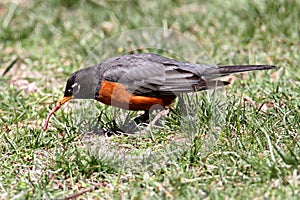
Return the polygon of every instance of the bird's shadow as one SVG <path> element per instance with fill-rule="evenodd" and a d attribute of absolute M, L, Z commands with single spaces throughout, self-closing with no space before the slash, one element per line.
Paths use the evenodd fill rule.
<path fill-rule="evenodd" d="M 124 120 L 118 123 L 115 117 L 110 116 L 106 112 L 102 110 L 97 117 L 90 119 L 84 119 L 78 123 L 79 131 L 81 133 L 92 133 L 97 135 L 110 137 L 113 136 L 126 136 L 140 134 L 146 130 L 149 125 L 150 121 L 150 115 L 154 115 L 157 114 L 157 111 L 151 112 L 146 110 L 145 113 L 134 118 L 129 112 L 126 116 Z M 155 121 L 155 127 L 163 127 L 162 119 Z M 176 110 L 170 109 L 170 112 L 167 117 L 174 116 Z"/>

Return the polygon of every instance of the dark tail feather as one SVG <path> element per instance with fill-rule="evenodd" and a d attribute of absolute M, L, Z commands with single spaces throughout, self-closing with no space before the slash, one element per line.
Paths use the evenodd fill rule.
<path fill-rule="evenodd" d="M 197 91 L 211 89 L 217 87 L 221 87 L 229 84 L 231 83 L 227 81 L 215 80 L 210 80 L 206 81 L 201 81 L 199 84 L 195 85 L 194 86 L 194 91 Z"/>
<path fill-rule="evenodd" d="M 231 66 L 218 66 L 219 68 L 219 73 L 223 75 L 227 75 L 233 73 L 244 72 L 248 71 L 261 70 L 273 69 L 277 67 L 276 66 L 266 65 L 235 65 Z"/>

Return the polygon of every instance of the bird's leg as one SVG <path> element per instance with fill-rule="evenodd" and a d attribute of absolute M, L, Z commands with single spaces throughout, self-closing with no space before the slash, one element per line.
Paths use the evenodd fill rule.
<path fill-rule="evenodd" d="M 149 132 L 153 126 L 155 126 L 160 118 L 163 117 L 168 116 L 166 115 L 170 112 L 168 110 L 162 109 L 162 110 L 160 109 L 156 115 L 153 120 L 151 120 L 146 128 L 140 132 L 141 135 L 145 135 L 145 134 L 149 133 Z"/>
<path fill-rule="evenodd" d="M 116 135 L 120 135 L 122 133 L 119 129 L 117 123 L 115 119 L 110 119 L 109 118 L 103 110 L 101 110 L 99 115 L 96 120 L 97 120 L 97 122 L 95 126 L 93 131 L 102 135 L 104 134 L 105 135 L 111 137 L 109 136 Z M 102 118 L 108 119 L 110 120 L 108 121 L 102 120 L 104 119 Z M 101 131 L 101 132 L 99 131 L 100 129 Z"/>
<path fill-rule="evenodd" d="M 150 112 L 154 111 L 152 110 L 145 110 L 143 114 L 133 119 L 133 121 L 126 120 L 126 121 L 122 127 L 121 129 L 125 132 L 130 133 L 128 132 L 133 133 L 139 131 L 139 125 L 144 124 L 142 123 L 147 123 L 148 120 L 149 122 L 150 116 Z M 154 118 L 154 119 L 150 121 L 146 128 L 146 131 L 150 131 L 149 130 L 158 123 L 158 121 L 161 117 L 165 117 L 168 113 L 168 110 L 163 109 L 165 108 L 159 107 L 161 108 L 155 108 L 158 112 Z M 146 132 L 145 131 L 141 131 L 144 132 Z"/>
<path fill-rule="evenodd" d="M 143 114 L 135 118 L 134 117 L 134 121 L 137 125 L 143 123 L 144 123 L 148 121 L 150 117 L 150 113 L 149 110 L 145 110 Z"/>
<path fill-rule="evenodd" d="M 120 128 L 123 132 L 129 134 L 133 134 L 138 131 L 139 131 L 139 125 L 145 123 L 149 120 L 149 111 L 147 110 L 145 110 L 143 114 L 137 117 L 132 120 L 131 118 L 127 116 L 125 121 L 121 127 Z"/>

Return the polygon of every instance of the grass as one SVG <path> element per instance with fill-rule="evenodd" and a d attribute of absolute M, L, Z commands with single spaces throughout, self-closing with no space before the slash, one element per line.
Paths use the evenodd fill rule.
<path fill-rule="evenodd" d="M 204 198 L 219 199 L 296 199 L 299 194 L 300 177 L 299 166 L 300 154 L 299 133 L 300 109 L 299 98 L 300 94 L 299 45 L 299 2 L 295 0 L 281 1 L 194 1 L 185 2 L 181 1 L 99 1 L 93 0 L 61 1 L 36 1 L 25 0 L 14 3 L 6 1 L 0 2 L 0 100 L 0 199 L 53 199 L 79 196 L 83 198 L 102 199 L 200 199 Z M 51 119 L 51 126 L 47 132 L 42 132 L 42 123 L 58 97 L 62 95 L 66 79 L 73 72 L 86 65 L 88 56 L 95 46 L 123 31 L 146 27 L 163 27 L 178 31 L 194 41 L 198 41 L 207 52 L 211 63 L 222 64 L 252 64 L 256 63 L 277 65 L 281 68 L 272 71 L 251 73 L 229 77 L 235 80 L 226 90 L 225 102 L 218 114 L 204 92 L 198 95 L 200 99 L 186 112 L 191 112 L 196 109 L 199 114 L 190 119 L 178 115 L 179 106 L 173 105 L 173 110 L 165 120 L 164 128 L 151 130 L 149 135 L 141 136 L 117 136 L 107 137 L 95 134 L 99 129 L 96 118 L 102 111 L 104 123 L 109 122 L 108 127 L 116 126 L 110 122 L 115 118 L 119 124 L 124 120 L 123 111 L 119 111 L 91 101 L 70 102 Z M 189 45 L 185 48 L 171 49 L 186 60 Z M 107 45 L 103 52 L 113 53 L 121 50 L 117 47 Z M 119 45 L 128 52 L 131 48 L 124 42 Z M 86 113 L 83 105 L 92 106 L 91 112 Z M 152 37 L 146 37 L 145 41 L 151 41 Z"/>

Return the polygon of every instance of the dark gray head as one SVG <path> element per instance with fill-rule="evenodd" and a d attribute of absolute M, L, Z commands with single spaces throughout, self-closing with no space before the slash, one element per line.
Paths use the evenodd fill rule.
<path fill-rule="evenodd" d="M 85 68 L 76 72 L 73 73 L 68 80 L 65 88 L 64 97 L 73 96 L 73 98 L 82 99 L 95 99 L 95 95 L 97 92 L 97 88 L 99 88 L 99 81 L 101 85 L 101 78 L 97 76 L 97 71 L 95 67 L 88 67 L 90 68 Z"/>

